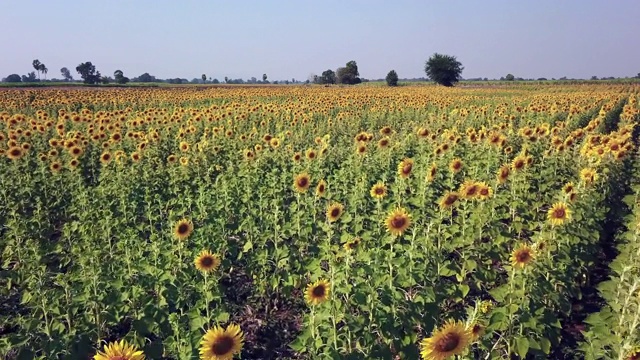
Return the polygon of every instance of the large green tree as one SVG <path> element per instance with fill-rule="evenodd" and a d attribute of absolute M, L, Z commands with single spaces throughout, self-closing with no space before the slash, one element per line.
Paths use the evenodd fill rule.
<path fill-rule="evenodd" d="M 358 67 L 356 61 L 352 60 L 346 63 L 345 67 L 341 67 L 337 69 L 336 74 L 336 79 L 338 83 L 343 84 L 347 84 L 351 85 L 361 83 L 361 79 L 359 78 L 359 74 Z"/>
<path fill-rule="evenodd" d="M 391 70 L 387 75 L 385 80 L 388 86 L 397 86 L 398 84 L 398 76 L 395 70 Z"/>
<path fill-rule="evenodd" d="M 429 79 L 441 85 L 448 86 L 452 86 L 460 80 L 462 72 L 464 68 L 461 63 L 457 60 L 455 56 L 439 54 L 440 53 L 435 53 L 425 62 L 425 72 Z"/>
<path fill-rule="evenodd" d="M 101 76 L 99 71 L 96 71 L 96 67 L 90 62 L 85 62 L 80 64 L 76 67 L 76 71 L 79 73 L 85 84 L 96 84 L 101 81 Z"/>

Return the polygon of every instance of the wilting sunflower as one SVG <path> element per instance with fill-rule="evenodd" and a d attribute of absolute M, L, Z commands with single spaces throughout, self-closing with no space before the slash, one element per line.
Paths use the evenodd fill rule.
<path fill-rule="evenodd" d="M 476 197 L 477 196 L 480 189 L 479 184 L 474 181 L 468 180 L 461 185 L 459 190 L 458 192 L 463 199 L 472 199 Z"/>
<path fill-rule="evenodd" d="M 293 185 L 295 189 L 295 190 L 301 193 L 305 193 L 308 189 L 310 185 L 311 180 L 309 175 L 306 173 L 302 173 L 295 176 Z"/>
<path fill-rule="evenodd" d="M 389 213 L 385 220 L 385 224 L 388 232 L 389 232 L 393 235 L 399 236 L 403 234 L 407 230 L 411 224 L 411 217 L 404 208 L 397 208 Z"/>
<path fill-rule="evenodd" d="M 208 273 L 216 270 L 219 266 L 221 262 L 220 257 L 216 254 L 212 254 L 209 250 L 204 250 L 195 258 L 194 262 L 196 269 L 204 273 Z"/>
<path fill-rule="evenodd" d="M 452 160 L 449 165 L 449 169 L 454 173 L 457 173 L 462 169 L 463 165 L 462 160 L 456 158 Z"/>
<path fill-rule="evenodd" d="M 463 353 L 471 341 L 471 335 L 469 330 L 465 328 L 465 325 L 461 322 L 448 320 L 443 327 L 435 331 L 432 336 L 421 341 L 420 345 L 421 349 L 421 355 L 424 360 L 443 360 L 451 356 Z"/>
<path fill-rule="evenodd" d="M 329 205 L 326 211 L 327 220 L 330 222 L 334 222 L 338 220 L 341 216 L 342 215 L 344 210 L 344 206 L 342 204 L 338 203 L 334 203 Z"/>
<path fill-rule="evenodd" d="M 450 208 L 459 200 L 460 196 L 457 192 L 453 192 L 449 191 L 443 196 L 439 202 L 439 206 L 441 210 L 449 209 Z"/>
<path fill-rule="evenodd" d="M 370 190 L 370 196 L 376 199 L 381 199 L 385 197 L 387 193 L 387 189 L 386 185 L 382 182 L 377 182 L 379 183 L 374 184 Z"/>
<path fill-rule="evenodd" d="M 192 233 L 194 229 L 193 222 L 192 224 L 191 220 L 186 219 L 182 219 L 178 221 L 177 221 L 175 225 L 174 226 L 174 236 L 179 240 L 184 240 L 188 238 Z"/>
<path fill-rule="evenodd" d="M 430 168 L 426 177 L 426 181 L 429 182 L 433 181 L 434 180 L 437 173 L 437 167 L 435 163 L 430 167 Z"/>
<path fill-rule="evenodd" d="M 585 185 L 590 185 L 594 183 L 598 178 L 598 174 L 597 173 L 594 169 L 589 168 L 585 168 L 580 171 L 580 177 L 582 181 Z"/>
<path fill-rule="evenodd" d="M 99 351 L 93 358 L 95 360 L 144 360 L 145 358 L 144 353 L 138 349 L 135 345 L 130 344 L 124 340 L 113 342 L 105 345 L 103 351 Z"/>
<path fill-rule="evenodd" d="M 503 165 L 498 171 L 497 175 L 497 179 L 500 184 L 502 184 L 506 182 L 507 181 L 510 174 L 510 167 L 507 165 Z"/>
<path fill-rule="evenodd" d="M 10 147 L 6 152 L 7 157 L 12 160 L 16 160 L 21 158 L 22 157 L 24 153 L 21 147 L 15 146 L 14 147 Z"/>
<path fill-rule="evenodd" d="M 322 197 L 325 195 L 327 187 L 325 180 L 320 180 L 317 185 L 316 188 L 316 196 L 321 197 Z"/>
<path fill-rule="evenodd" d="M 471 337 L 471 341 L 477 341 L 484 334 L 485 330 L 485 326 L 478 322 L 474 322 L 476 323 L 471 324 L 468 329 Z"/>
<path fill-rule="evenodd" d="M 201 346 L 199 351 L 201 360 L 231 360 L 235 355 L 240 353 L 242 349 L 244 340 L 244 335 L 239 326 L 235 324 L 229 324 L 225 330 L 221 326 L 216 326 L 208 330 L 206 334 L 204 335 L 200 344 Z"/>
<path fill-rule="evenodd" d="M 569 193 L 567 197 L 569 201 L 569 202 L 574 203 L 577 198 L 577 194 L 576 192 L 572 192 L 570 193 Z"/>
<path fill-rule="evenodd" d="M 512 252 L 511 258 L 511 262 L 514 267 L 522 269 L 528 265 L 533 261 L 535 257 L 535 253 L 533 249 L 529 246 L 525 244 L 522 244 Z"/>
<path fill-rule="evenodd" d="M 318 305 L 328 300 L 330 293 L 330 283 L 326 280 L 320 280 L 308 285 L 305 292 L 305 299 L 308 304 L 313 305 Z"/>
<path fill-rule="evenodd" d="M 398 164 L 397 173 L 401 178 L 408 178 L 411 174 L 413 167 L 414 163 L 413 159 L 407 158 L 405 158 Z"/>
<path fill-rule="evenodd" d="M 570 220 L 571 220 L 571 211 L 565 203 L 558 202 L 554 204 L 549 210 L 547 214 L 547 217 L 549 221 L 553 226 L 562 225 Z"/>

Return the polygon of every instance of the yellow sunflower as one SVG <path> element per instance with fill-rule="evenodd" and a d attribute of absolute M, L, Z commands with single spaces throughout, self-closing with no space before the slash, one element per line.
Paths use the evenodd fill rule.
<path fill-rule="evenodd" d="M 111 162 L 112 158 L 111 154 L 109 152 L 105 152 L 101 154 L 100 158 L 100 162 L 104 165 L 105 165 Z"/>
<path fill-rule="evenodd" d="M 316 196 L 321 197 L 322 197 L 325 195 L 327 187 L 327 182 L 326 184 L 325 180 L 320 180 L 317 185 L 316 188 Z"/>
<path fill-rule="evenodd" d="M 518 155 L 513 160 L 511 164 L 511 167 L 514 171 L 518 171 L 524 168 L 527 163 L 527 159 L 526 156 Z"/>
<path fill-rule="evenodd" d="M 594 169 L 589 168 L 585 168 L 580 171 L 580 177 L 582 181 L 585 185 L 590 185 L 594 183 L 598 178 L 598 174 L 597 173 Z"/>
<path fill-rule="evenodd" d="M 213 254 L 208 250 L 204 250 L 195 258 L 194 262 L 196 269 L 204 273 L 208 273 L 216 270 L 220 265 L 221 261 L 219 255 Z"/>
<path fill-rule="evenodd" d="M 437 167 L 435 163 L 430 167 L 430 168 L 426 178 L 427 183 L 428 182 L 430 182 L 434 180 L 437 173 Z"/>
<path fill-rule="evenodd" d="M 22 157 L 24 153 L 21 147 L 15 146 L 10 148 L 6 151 L 6 153 L 7 157 L 12 160 L 16 160 L 21 158 Z"/>
<path fill-rule="evenodd" d="M 510 174 L 510 167 L 507 165 L 503 165 L 498 171 L 497 175 L 497 179 L 500 184 L 502 184 L 506 182 L 507 181 Z"/>
<path fill-rule="evenodd" d="M 520 268 L 521 269 L 529 265 L 533 261 L 535 257 L 535 253 L 533 249 L 529 246 L 525 244 L 521 244 L 520 246 L 513 251 L 511 257 L 511 261 L 512 265 L 516 268 Z"/>
<path fill-rule="evenodd" d="M 421 355 L 424 360 L 443 360 L 453 355 L 457 355 L 464 352 L 471 341 L 471 335 L 470 331 L 466 329 L 464 324 L 458 321 L 448 320 L 442 328 L 435 331 L 432 336 L 421 341 L 420 345 L 421 351 Z"/>
<path fill-rule="evenodd" d="M 182 219 L 178 221 L 177 221 L 174 227 L 174 236 L 179 240 L 186 240 L 192 233 L 194 229 L 193 222 L 192 224 L 191 220 L 186 219 Z"/>
<path fill-rule="evenodd" d="M 225 330 L 221 326 L 216 326 L 208 330 L 206 334 L 204 335 L 200 344 L 200 359 L 205 360 L 232 360 L 235 354 L 240 354 L 243 346 L 244 339 L 244 335 L 239 326 L 235 324 L 229 324 Z"/>
<path fill-rule="evenodd" d="M 371 189 L 370 192 L 370 196 L 376 199 L 381 199 L 385 197 L 387 193 L 387 189 L 386 185 L 382 182 L 377 182 L 379 183 L 374 184 Z"/>
<path fill-rule="evenodd" d="M 389 232 L 393 235 L 399 236 L 403 234 L 407 230 L 411 224 L 411 217 L 404 208 L 397 208 L 389 213 L 385 220 L 385 224 L 388 232 Z"/>
<path fill-rule="evenodd" d="M 105 345 L 103 351 L 99 351 L 93 358 L 95 360 L 144 360 L 145 358 L 144 353 L 138 349 L 135 345 L 130 344 L 124 340 L 121 340 Z"/>
<path fill-rule="evenodd" d="M 326 280 L 320 280 L 308 285 L 305 292 L 305 299 L 308 304 L 313 305 L 318 305 L 328 300 L 330 293 L 330 283 Z"/>
<path fill-rule="evenodd" d="M 354 250 L 360 245 L 361 239 L 356 237 L 356 238 L 353 239 L 345 243 L 343 246 L 346 251 L 352 251 Z"/>
<path fill-rule="evenodd" d="M 471 336 L 471 341 L 476 341 L 481 338 L 485 331 L 485 326 L 478 322 L 474 322 L 468 329 Z"/>
<path fill-rule="evenodd" d="M 404 158 L 398 165 L 397 171 L 398 175 L 402 178 L 406 178 L 410 176 L 413 168 L 414 163 L 413 159 L 408 158 Z"/>
<path fill-rule="evenodd" d="M 296 191 L 297 191 L 301 193 L 305 193 L 308 189 L 310 185 L 311 180 L 309 175 L 306 173 L 301 173 L 303 174 L 298 174 L 294 179 L 294 183 L 293 185 Z"/>
<path fill-rule="evenodd" d="M 565 203 L 558 202 L 554 204 L 549 210 L 547 214 L 547 217 L 549 221 L 553 226 L 562 225 L 570 220 L 571 220 L 571 211 Z"/>
<path fill-rule="evenodd" d="M 485 200 L 489 198 L 493 195 L 493 191 L 492 188 L 482 181 L 481 183 L 478 183 L 479 189 L 477 195 L 478 199 L 483 200 Z"/>
<path fill-rule="evenodd" d="M 439 207 L 443 210 L 451 208 L 455 203 L 459 200 L 460 196 L 457 192 L 450 192 L 452 191 L 448 192 L 443 196 L 439 202 Z"/>
<path fill-rule="evenodd" d="M 463 165 L 463 161 L 457 158 L 451 161 L 449 165 L 449 169 L 454 173 L 457 173 L 462 169 Z"/>
<path fill-rule="evenodd" d="M 329 222 L 334 222 L 338 220 L 342 214 L 344 210 L 344 206 L 342 204 L 338 203 L 334 203 L 330 205 L 329 205 L 326 211 L 326 215 Z"/>
<path fill-rule="evenodd" d="M 461 186 L 458 192 L 463 199 L 472 199 L 476 197 L 477 196 L 480 189 L 479 185 L 475 181 L 467 180 Z"/>
<path fill-rule="evenodd" d="M 563 186 L 563 192 L 566 194 L 572 193 L 575 188 L 573 182 L 569 182 Z"/>

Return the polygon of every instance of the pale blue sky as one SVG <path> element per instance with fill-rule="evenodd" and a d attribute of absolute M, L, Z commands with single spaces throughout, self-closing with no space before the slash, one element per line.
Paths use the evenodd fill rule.
<path fill-rule="evenodd" d="M 12 73 L 24 74 L 32 70 L 31 63 L 36 57 L 49 68 L 48 77 L 61 77 L 59 69 L 66 65 L 78 79 L 75 68 L 80 62 L 91 61 L 105 76 L 120 68 L 129 78 L 147 72 L 160 78 L 179 77 L 191 79 L 204 73 L 217 79 L 261 77 L 264 72 L 272 80 L 293 78 L 304 80 L 311 74 L 342 66 L 349 60 L 357 61 L 361 75 L 366 78 L 383 78 L 389 70 L 395 69 L 401 78 L 422 77 L 425 60 L 435 52 L 456 55 L 465 67 L 463 78 L 480 77 L 498 78 L 509 73 L 526 78 L 548 77 L 635 76 L 640 70 L 640 0 L 468 0 L 398 0 L 392 1 L 370 0 L 277 1 L 257 0 L 218 1 L 208 0 L 0 0 L 0 41 L 3 51 L 0 57 L 0 78 Z"/>

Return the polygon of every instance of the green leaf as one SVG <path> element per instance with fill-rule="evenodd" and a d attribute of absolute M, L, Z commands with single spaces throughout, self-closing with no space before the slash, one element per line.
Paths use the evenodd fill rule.
<path fill-rule="evenodd" d="M 527 353 L 529 349 L 529 342 L 527 338 L 521 337 L 519 337 L 515 339 L 516 345 L 516 350 L 518 354 L 521 358 L 525 358 Z"/>
<path fill-rule="evenodd" d="M 252 249 L 253 249 L 253 243 L 249 240 L 247 241 L 246 241 L 243 247 L 243 252 L 245 253 Z"/>

